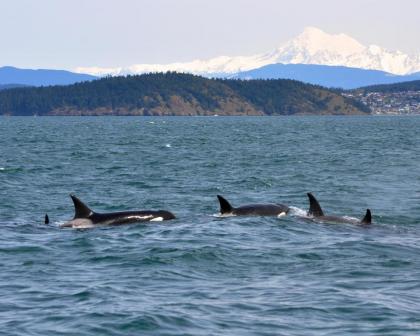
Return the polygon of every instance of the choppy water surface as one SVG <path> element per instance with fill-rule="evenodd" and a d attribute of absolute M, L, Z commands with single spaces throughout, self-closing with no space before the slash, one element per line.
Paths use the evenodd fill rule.
<path fill-rule="evenodd" d="M 164 118 L 29 118 L 0 118 L 0 330 L 3 335 L 400 335 L 420 335 L 420 118 L 412 117 Z M 306 195 L 310 191 L 316 195 L 327 214 L 340 214 L 361 218 L 368 207 L 372 209 L 375 223 L 369 227 L 313 223 L 294 215 L 281 218 L 218 218 L 217 194 L 223 195 L 235 205 L 259 202 L 281 202 L 295 207 L 294 214 L 304 213 L 308 206 Z M 85 230 L 58 229 L 58 225 L 74 216 L 69 192 L 74 193 L 96 210 L 103 212 L 136 209 L 169 209 L 179 217 L 175 221 Z M 43 225 L 43 216 L 48 211 L 53 225 Z"/>

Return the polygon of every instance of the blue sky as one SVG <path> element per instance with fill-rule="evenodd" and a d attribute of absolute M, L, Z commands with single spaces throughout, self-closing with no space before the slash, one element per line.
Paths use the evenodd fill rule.
<path fill-rule="evenodd" d="M 53 68 L 72 69 L 79 66 L 98 66 L 105 67 L 126 66 L 138 63 L 163 63 L 213 57 L 221 55 L 248 55 L 269 51 L 298 34 L 307 26 L 315 26 L 329 33 L 345 33 L 365 44 L 376 44 L 391 49 L 398 49 L 407 53 L 420 53 L 420 19 L 420 0 L 353 0 L 349 1 L 327 0 L 296 0 L 292 1 L 272 0 L 56 0 L 7 0 L 0 2 L 0 66 L 9 65 L 30 68 Z"/>

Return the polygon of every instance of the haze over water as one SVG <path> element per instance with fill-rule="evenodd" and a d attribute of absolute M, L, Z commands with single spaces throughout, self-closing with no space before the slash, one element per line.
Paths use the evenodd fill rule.
<path fill-rule="evenodd" d="M 418 335 L 420 331 L 420 136 L 420 117 L 213 117 L 134 118 L 126 117 L 72 118 L 68 117 L 4 118 L 0 120 L 0 327 L 4 335 L 358 335 Z M 165 209 L 173 211 L 179 217 L 174 221 L 85 230 L 58 229 L 58 225 L 73 217 L 73 204 L 68 196 L 71 191 L 98 212 L 138 209 Z M 291 216 L 279 218 L 219 218 L 216 194 L 221 194 L 235 206 L 249 203 L 280 202 L 295 207 Z M 367 208 L 372 209 L 374 223 L 368 227 L 316 223 L 299 217 L 308 207 L 306 192 L 313 192 L 326 213 L 362 218 Z M 46 212 L 53 223 L 47 226 L 42 223 Z"/>

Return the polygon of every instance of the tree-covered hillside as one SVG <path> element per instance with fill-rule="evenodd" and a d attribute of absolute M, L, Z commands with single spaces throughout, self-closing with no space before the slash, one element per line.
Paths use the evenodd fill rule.
<path fill-rule="evenodd" d="M 27 85 L 21 84 L 0 84 L 0 90 L 2 90 L 14 88 L 20 88 L 27 87 Z"/>
<path fill-rule="evenodd" d="M 369 86 L 360 88 L 355 90 L 356 91 L 371 92 L 379 92 L 388 93 L 399 92 L 416 91 L 420 91 L 420 80 L 414 80 L 416 81 L 411 81 L 399 83 L 382 85 Z"/>
<path fill-rule="evenodd" d="M 250 81 L 210 79 L 188 74 L 170 73 L 158 73 L 124 77 L 110 77 L 88 82 L 79 83 L 67 86 L 34 87 L 4 90 L 0 92 L 0 114 L 7 115 L 166 115 L 280 115 L 305 114 L 361 114 L 369 112 L 364 106 L 339 94 L 321 87 L 290 80 L 254 80 Z"/>

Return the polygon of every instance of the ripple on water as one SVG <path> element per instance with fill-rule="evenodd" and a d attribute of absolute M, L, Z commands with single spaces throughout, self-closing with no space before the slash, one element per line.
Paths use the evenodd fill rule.
<path fill-rule="evenodd" d="M 417 335 L 420 329 L 419 308 L 420 296 L 419 225 L 420 155 L 419 118 L 332 117 L 266 118 L 108 118 L 7 118 L 0 121 L 0 141 L 5 142 L 0 157 L 0 327 L 4 335 L 346 335 Z M 73 207 L 68 196 L 73 191 L 96 210 L 103 212 L 147 208 L 172 210 L 179 219 L 168 222 L 86 230 L 66 230 L 56 227 L 73 216 Z M 271 202 L 285 203 L 292 207 L 291 215 L 283 218 L 220 218 L 212 216 L 220 210 L 215 194 L 225 195 L 234 205 Z M 368 208 L 372 208 L 374 224 L 368 227 L 317 223 L 305 217 L 308 207 L 306 193 L 312 191 L 318 196 L 326 213 L 357 217 Z M 47 226 L 42 224 L 46 212 L 54 224 Z"/>

